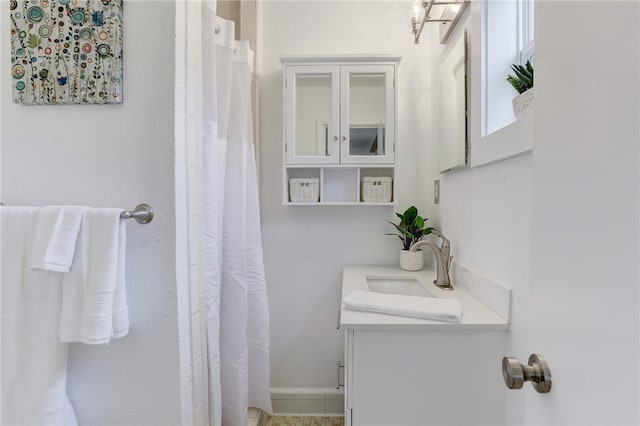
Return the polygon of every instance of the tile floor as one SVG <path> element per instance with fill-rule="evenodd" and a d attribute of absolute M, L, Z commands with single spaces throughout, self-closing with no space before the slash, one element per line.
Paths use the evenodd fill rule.
<path fill-rule="evenodd" d="M 247 422 L 247 426 L 265 426 L 265 423 L 263 419 L 266 419 L 267 415 L 266 414 L 262 414 L 260 410 L 256 408 L 249 408 L 248 411 Z"/>
<path fill-rule="evenodd" d="M 268 426 L 344 426 L 344 417 L 338 416 L 281 416 L 277 415 L 269 418 L 266 424 Z"/>

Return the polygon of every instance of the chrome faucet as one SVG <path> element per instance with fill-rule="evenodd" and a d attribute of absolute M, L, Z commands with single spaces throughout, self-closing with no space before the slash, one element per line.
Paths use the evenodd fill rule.
<path fill-rule="evenodd" d="M 432 231 L 432 233 L 442 239 L 441 247 L 432 242 L 425 240 L 421 240 L 415 243 L 411 246 L 409 251 L 416 252 L 421 247 L 425 245 L 429 246 L 434 253 L 436 261 L 436 280 L 434 280 L 434 284 L 444 290 L 453 290 L 453 286 L 451 284 L 449 274 L 449 270 L 452 258 L 450 255 L 450 241 L 437 231 Z"/>
<path fill-rule="evenodd" d="M 442 234 L 433 228 L 430 233 L 441 238 L 442 242 L 441 243 L 441 249 L 443 257 L 447 267 L 447 271 L 449 271 L 450 265 L 452 260 L 452 256 L 450 256 L 450 241 Z"/>

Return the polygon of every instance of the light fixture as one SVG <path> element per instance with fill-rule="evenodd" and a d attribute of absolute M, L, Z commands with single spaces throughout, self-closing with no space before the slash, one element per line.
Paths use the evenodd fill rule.
<path fill-rule="evenodd" d="M 444 32 L 441 28 L 441 44 L 445 43 L 460 17 L 470 2 L 466 0 L 435 1 L 437 0 L 415 0 L 413 7 L 413 15 L 411 22 L 412 32 L 414 36 L 414 43 L 419 45 L 420 36 L 425 24 L 429 22 L 436 22 L 440 23 L 445 27 Z M 436 18 L 431 18 L 432 8 L 435 6 L 450 6 L 445 8 L 440 17 Z"/>

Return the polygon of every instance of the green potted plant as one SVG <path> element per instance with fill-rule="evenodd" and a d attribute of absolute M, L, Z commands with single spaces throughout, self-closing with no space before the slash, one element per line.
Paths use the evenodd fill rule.
<path fill-rule="evenodd" d="M 534 83 L 534 68 L 529 60 L 525 65 L 513 64 L 510 66 L 514 73 L 507 76 L 506 80 L 519 94 L 512 100 L 515 117 L 518 118 L 528 115 L 533 111 L 534 95 L 533 89 Z"/>
<path fill-rule="evenodd" d="M 389 221 L 396 229 L 396 233 L 386 235 L 394 235 L 398 236 L 402 243 L 402 249 L 400 253 L 400 268 L 407 270 L 421 270 L 423 266 L 423 255 L 421 251 L 411 252 L 409 250 L 414 243 L 422 239 L 423 236 L 430 234 L 434 228 L 430 227 L 425 227 L 425 219 L 418 214 L 418 210 L 415 206 L 411 206 L 402 214 L 396 212 L 396 216 L 400 219 L 399 225 Z"/>

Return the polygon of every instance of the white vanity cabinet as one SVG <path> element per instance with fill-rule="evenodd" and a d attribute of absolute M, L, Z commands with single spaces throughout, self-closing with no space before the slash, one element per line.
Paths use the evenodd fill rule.
<path fill-rule="evenodd" d="M 345 425 L 352 426 L 504 425 L 506 392 L 501 373 L 501 361 L 506 351 L 508 321 L 481 303 L 465 290 L 454 283 L 454 291 L 431 289 L 435 297 L 456 298 L 461 302 L 462 318 L 460 324 L 349 310 L 341 305 L 339 325 L 345 334 Z M 394 280 L 412 277 L 431 287 L 436 271 L 428 270 L 409 272 L 390 267 L 346 267 L 343 271 L 343 299 L 357 289 L 367 291 L 369 278 L 381 279 L 391 276 Z M 510 292 L 495 288 L 490 291 L 495 301 L 499 300 L 502 306 L 509 306 Z"/>
<path fill-rule="evenodd" d="M 375 184 L 389 184 L 387 194 L 392 194 L 396 145 L 396 77 L 399 58 L 386 56 L 338 57 L 281 57 L 283 65 L 284 107 L 284 143 L 283 204 L 393 204 L 393 197 L 372 199 L 364 192 L 371 188 L 362 187 L 363 178 L 374 178 Z M 314 199 L 298 199 L 291 187 L 291 178 L 302 183 L 316 185 L 317 195 Z"/>
<path fill-rule="evenodd" d="M 493 330 L 447 330 L 445 326 L 438 330 L 387 329 L 383 326 L 370 329 L 346 329 L 345 337 L 345 424 L 354 426 L 453 425 L 497 425 L 504 424 L 505 389 L 500 372 L 500 362 L 505 352 L 505 332 Z"/>

